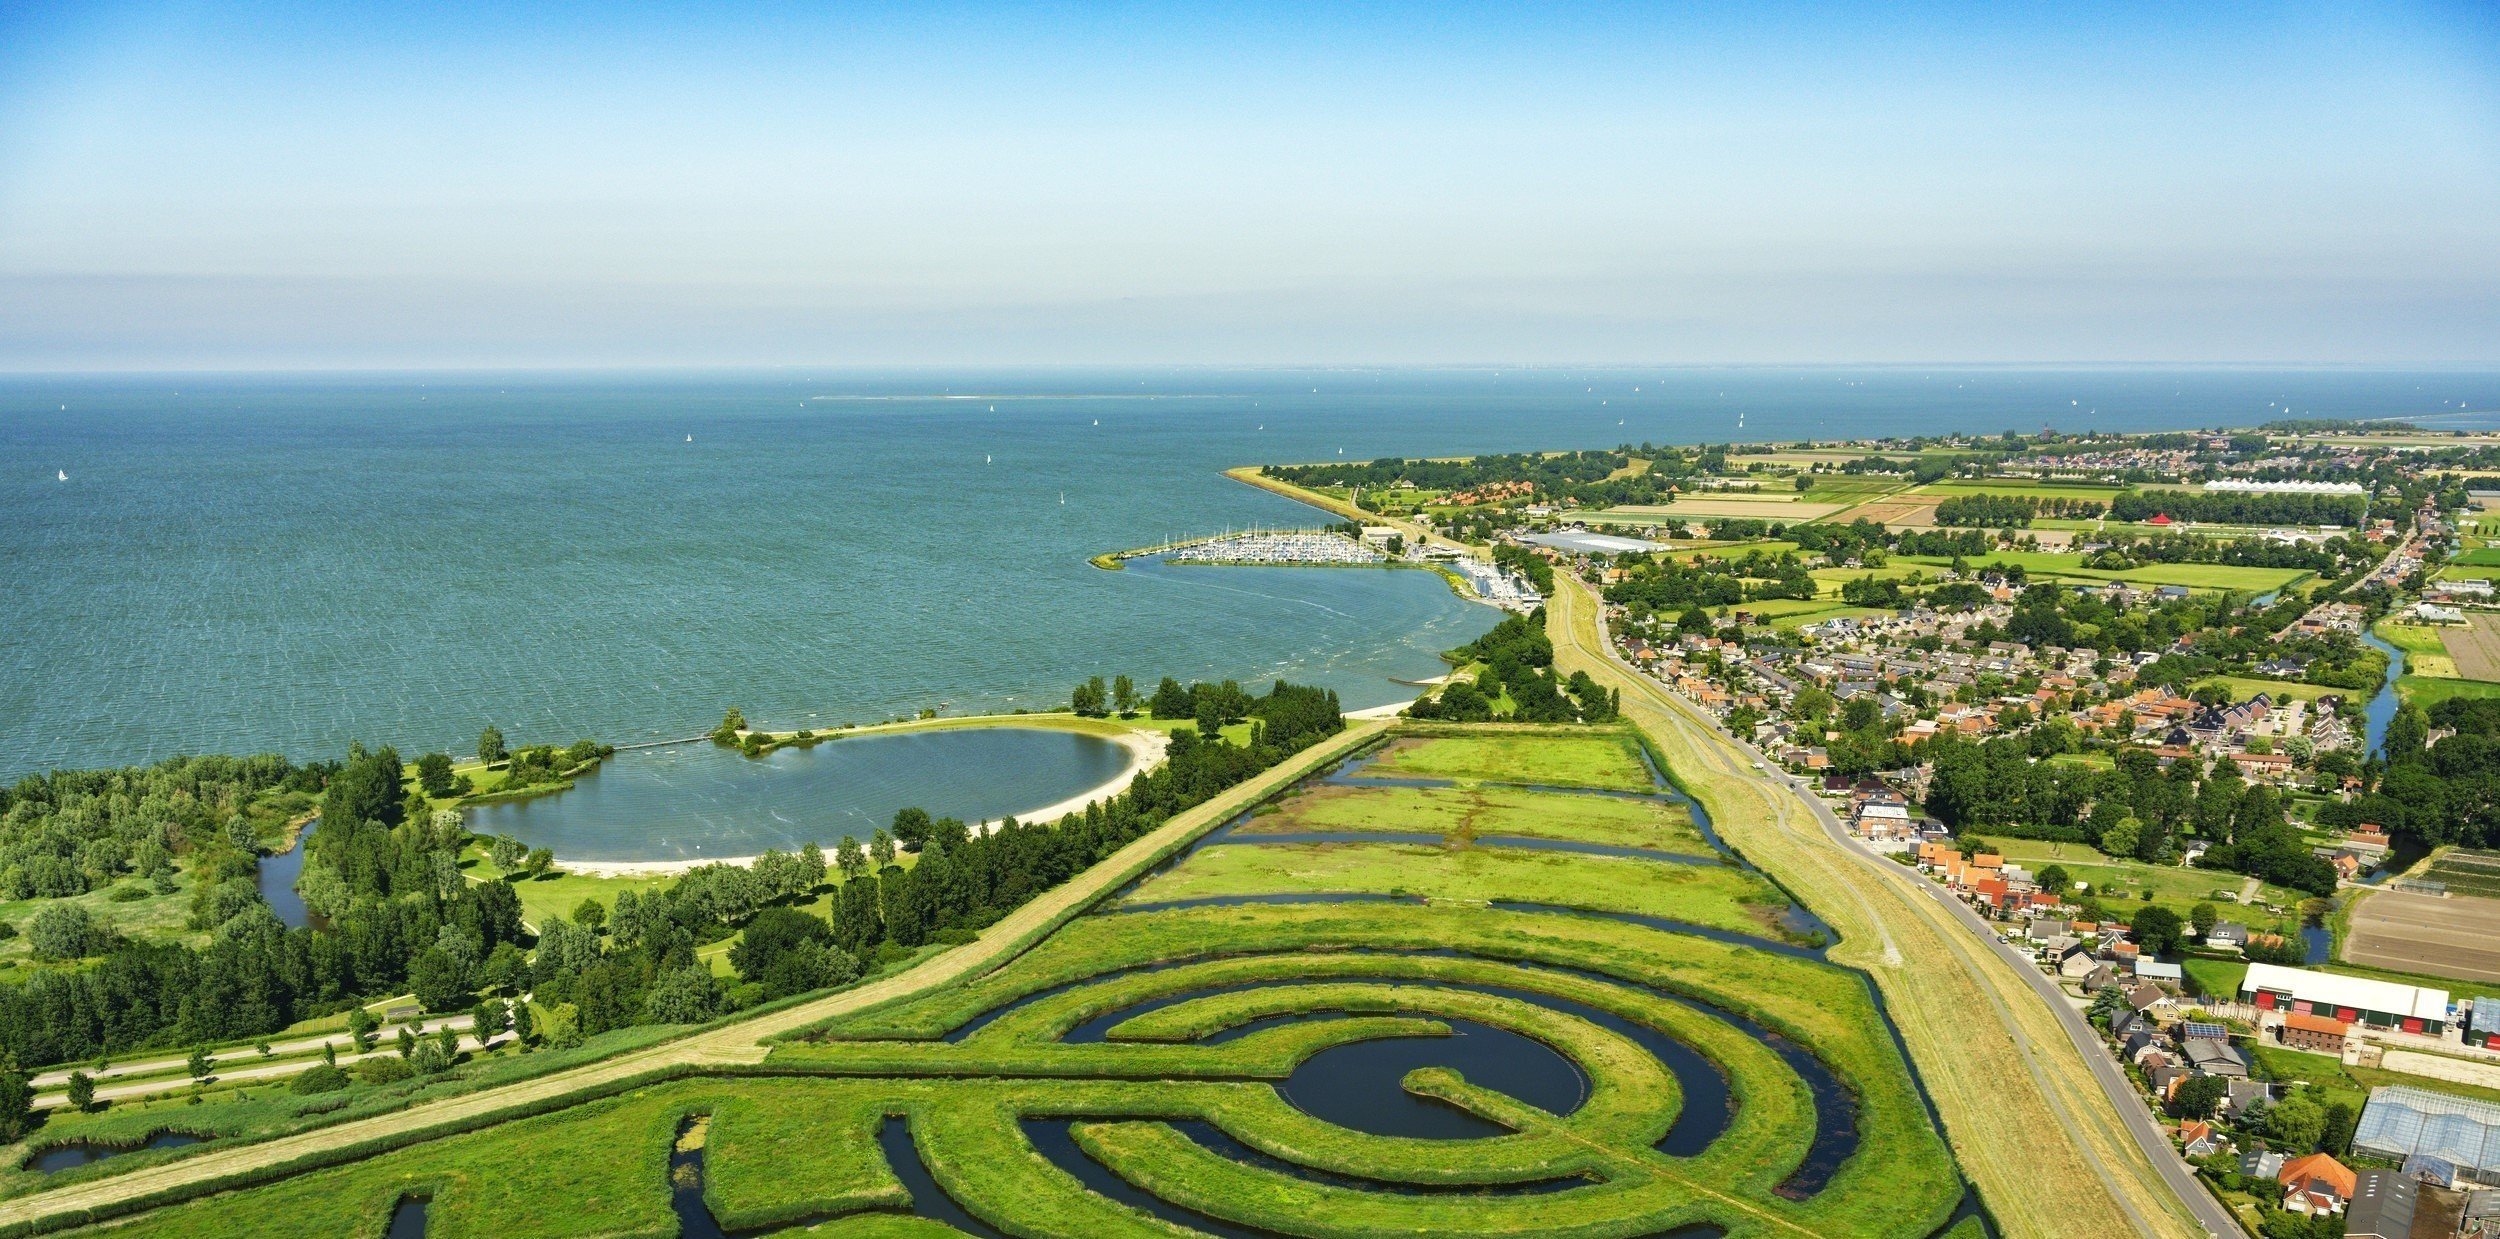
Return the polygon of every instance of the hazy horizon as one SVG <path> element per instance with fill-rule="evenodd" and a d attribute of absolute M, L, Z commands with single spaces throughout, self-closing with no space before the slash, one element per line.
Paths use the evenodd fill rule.
<path fill-rule="evenodd" d="M 464 5 L 341 13 L 274 3 L 135 2 L 0 11 L 0 369 L 13 372 L 687 370 L 771 367 L 1954 365 L 2493 365 L 2500 348 L 2500 14 L 2472 3 L 2008 10 L 1981 4 L 1786 5 L 1727 13 L 1397 5 L 1341 10 L 1141 4 L 1114 11 L 999 5 L 511 10 Z"/>

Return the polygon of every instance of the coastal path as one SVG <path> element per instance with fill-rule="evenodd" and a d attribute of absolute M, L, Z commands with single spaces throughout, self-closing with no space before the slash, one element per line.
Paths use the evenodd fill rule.
<path fill-rule="evenodd" d="M 733 1069 L 762 1063 L 772 1040 L 829 1019 L 982 975 L 1027 950 L 1100 899 L 1180 851 L 1202 834 L 1369 742 L 1390 726 L 1386 721 L 1365 721 L 1175 818 L 1062 885 L 1036 897 L 983 932 L 979 938 L 878 981 L 694 1032 L 685 1037 L 555 1073 L 255 1143 L 206 1152 L 137 1170 L 0 1201 L 0 1229 L 50 1229 L 373 1155 L 385 1149 L 559 1108 L 636 1086 L 716 1068 Z"/>
<path fill-rule="evenodd" d="M 1841 933 L 1830 958 L 1867 971 L 1883 995 L 1963 1166 L 2007 1235 L 2100 1238 L 2116 1234 L 2181 1237 L 2242 1234 L 2237 1222 L 2195 1181 L 2086 1022 L 2030 961 L 2011 954 L 1968 908 L 1909 869 L 1856 845 L 1828 808 L 1771 768 L 1761 754 L 1729 737 L 1697 709 L 1619 659 L 1604 632 L 1598 599 L 1586 584 L 1561 573 L 1548 611 L 1558 671 L 1582 670 L 1621 690 L 1623 712 L 1670 755 L 1673 774 L 1709 809 L 1719 834 Z"/>

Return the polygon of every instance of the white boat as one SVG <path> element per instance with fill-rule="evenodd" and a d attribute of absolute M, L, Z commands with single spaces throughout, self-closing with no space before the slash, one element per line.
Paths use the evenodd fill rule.
<path fill-rule="evenodd" d="M 985 465 L 992 463 L 992 457 L 985 453 L 984 461 Z"/>
<path fill-rule="evenodd" d="M 65 471 L 56 470 L 56 477 L 59 482 L 67 482 L 67 476 Z"/>
<path fill-rule="evenodd" d="M 692 436 L 689 434 L 685 436 L 685 442 L 690 443 L 694 441 Z"/>
<path fill-rule="evenodd" d="M 1099 427 L 1100 424 L 1099 419 L 1094 419 L 1091 424 L 1096 427 Z"/>

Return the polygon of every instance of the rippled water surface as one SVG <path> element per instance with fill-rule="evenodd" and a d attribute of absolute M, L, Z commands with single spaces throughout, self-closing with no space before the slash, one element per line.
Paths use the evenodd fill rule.
<path fill-rule="evenodd" d="M 791 852 L 812 841 L 830 849 L 846 834 L 865 842 L 907 805 L 974 822 L 1022 813 L 1098 788 L 1127 767 L 1127 751 L 1107 740 L 1065 732 L 1025 728 L 980 728 L 842 739 L 753 758 L 706 743 L 621 752 L 569 791 L 470 810 L 472 829 L 516 838 L 570 860 L 667 860 L 753 856 L 770 847 Z"/>
<path fill-rule="evenodd" d="M 2133 428 L 2263 420 L 2276 399 L 2315 415 L 2426 415 L 2450 400 L 2500 403 L 2490 374 L 1759 370 L 1640 372 L 1062 372 L 896 375 L 0 378 L 0 682 L 0 775 L 210 750 L 335 755 L 352 739 L 464 751 L 489 720 L 517 740 L 646 740 L 698 734 L 733 703 L 761 722 L 790 726 L 1053 703 L 1088 673 L 1320 680 L 1356 707 L 1393 701 L 1495 618 L 1423 572 L 1089 568 L 1087 555 L 1233 524 L 1311 522 L 1311 510 L 1221 477 L 1232 464 L 1416 454 L 2064 425 Z"/>

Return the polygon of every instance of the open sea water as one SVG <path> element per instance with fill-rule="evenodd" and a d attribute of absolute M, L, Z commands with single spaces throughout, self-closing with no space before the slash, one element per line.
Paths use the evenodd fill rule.
<path fill-rule="evenodd" d="M 614 375 L 6 377 L 0 394 L 0 776 L 210 751 L 338 755 L 351 740 L 466 753 L 489 721 L 518 743 L 593 737 L 615 744 L 699 734 L 730 704 L 775 727 L 1057 705 L 1083 676 L 1288 678 L 1336 687 L 1350 709 L 1395 701 L 1498 617 L 1423 572 L 1158 567 L 1105 573 L 1087 555 L 1230 526 L 1313 523 L 1318 513 L 1219 476 L 1234 464 L 1578 447 L 2061 427 L 2135 429 L 2251 424 L 2282 415 L 2410 418 L 2431 426 L 2480 427 L 2500 396 L 2494 371 L 1520 370 L 622 374 Z"/>

